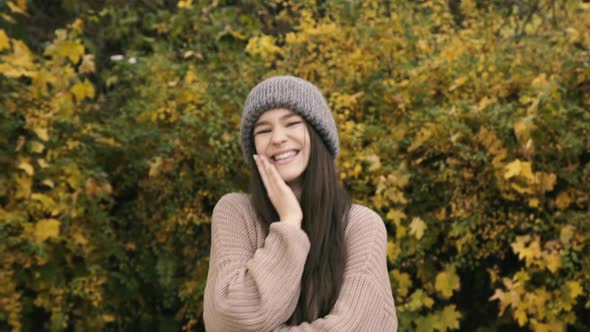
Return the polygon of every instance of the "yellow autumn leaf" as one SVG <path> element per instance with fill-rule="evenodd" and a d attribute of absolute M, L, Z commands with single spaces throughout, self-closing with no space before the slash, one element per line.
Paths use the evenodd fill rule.
<path fill-rule="evenodd" d="M 268 63 L 273 60 L 277 54 L 281 54 L 282 52 L 281 48 L 276 45 L 276 41 L 274 37 L 269 35 L 263 35 L 261 36 L 253 37 L 249 39 L 248 43 L 245 49 L 246 53 L 250 54 L 254 56 L 259 56 Z"/>
<path fill-rule="evenodd" d="M 102 316 L 102 320 L 107 323 L 109 323 L 115 321 L 115 316 L 111 314 L 103 314 Z"/>
<path fill-rule="evenodd" d="M 0 51 L 2 51 L 5 49 L 9 49 L 10 47 L 10 41 L 4 30 L 0 29 Z"/>
<path fill-rule="evenodd" d="M 50 197 L 46 195 L 39 193 L 32 193 L 31 195 L 31 199 L 34 200 L 38 201 L 42 204 L 44 209 L 50 211 L 54 209 L 56 205 L 55 201 Z"/>
<path fill-rule="evenodd" d="M 12 1 L 8 1 L 7 4 L 10 10 L 14 13 L 16 13 L 28 16 L 28 15 L 26 12 L 26 1 L 20 0 L 16 3 L 18 4 L 14 4 Z"/>
<path fill-rule="evenodd" d="M 500 301 L 500 310 L 499 315 L 503 315 L 504 312 L 510 303 L 507 299 L 507 298 L 509 294 L 507 294 L 500 289 L 495 289 L 495 291 L 493 295 L 489 298 L 489 301 L 493 301 L 496 300 Z"/>
<path fill-rule="evenodd" d="M 538 183 L 540 191 L 543 192 L 551 192 L 554 188 L 556 181 L 557 178 L 556 174 L 552 173 L 537 172 L 536 174 L 535 172 L 535 182 Z"/>
<path fill-rule="evenodd" d="M 535 152 L 536 151 L 534 142 L 532 139 L 528 139 L 521 147 L 523 155 L 528 159 L 530 160 L 534 156 Z"/>
<path fill-rule="evenodd" d="M 455 305 L 451 304 L 444 307 L 444 308 L 440 313 L 438 319 L 433 327 L 439 331 L 445 331 L 448 329 L 458 329 L 460 325 L 460 320 L 462 316 L 461 312 L 457 311 Z"/>
<path fill-rule="evenodd" d="M 464 84 L 468 79 L 468 77 L 466 76 L 461 76 L 455 80 L 449 88 L 448 91 L 451 92 L 453 91 Z"/>
<path fill-rule="evenodd" d="M 50 85 L 55 86 L 58 80 L 58 77 L 49 71 L 45 69 L 41 69 L 32 77 L 33 81 L 33 90 L 36 97 L 40 97 L 46 95 L 48 90 L 47 88 L 49 84 Z"/>
<path fill-rule="evenodd" d="M 511 183 L 511 185 L 510 185 L 513 189 L 522 194 L 532 194 L 533 192 L 531 188 L 517 184 L 518 183 Z"/>
<path fill-rule="evenodd" d="M 36 127 L 32 129 L 35 133 L 41 140 L 46 142 L 49 139 L 48 132 L 47 128 Z"/>
<path fill-rule="evenodd" d="M 92 73 L 96 71 L 94 59 L 94 55 L 90 54 L 87 54 L 83 56 L 82 61 L 79 67 L 78 68 L 78 72 L 81 74 L 88 73 Z"/>
<path fill-rule="evenodd" d="M 238 31 L 235 30 L 230 27 L 229 27 L 225 29 L 227 33 L 238 40 L 239 40 L 243 41 L 248 39 L 248 37 Z"/>
<path fill-rule="evenodd" d="M 421 129 L 416 136 L 416 137 L 412 143 L 408 148 L 408 152 L 411 152 L 415 150 L 421 146 L 432 137 L 434 133 L 431 127 L 430 126 L 426 126 L 422 128 Z"/>
<path fill-rule="evenodd" d="M 37 159 L 37 162 L 41 168 L 46 168 L 50 166 L 51 165 L 44 160 L 45 159 L 39 158 L 41 159 Z"/>
<path fill-rule="evenodd" d="M 23 175 L 24 176 L 17 176 L 15 177 L 15 181 L 17 185 L 17 189 L 15 194 L 15 198 L 28 198 L 31 193 L 32 182 L 32 177 Z"/>
<path fill-rule="evenodd" d="M 48 47 L 44 53 L 44 54 L 55 58 L 56 57 L 68 58 L 72 63 L 77 64 L 80 59 L 84 53 L 84 46 L 77 40 L 65 40 L 66 33 L 62 30 L 57 30 L 56 33 L 58 40 Z"/>
<path fill-rule="evenodd" d="M 181 0 L 177 2 L 177 7 L 180 8 L 186 9 L 191 7 L 192 5 L 192 0 Z"/>
<path fill-rule="evenodd" d="M 130 242 L 126 243 L 125 247 L 129 250 L 134 251 L 137 249 L 137 245 L 133 242 Z"/>
<path fill-rule="evenodd" d="M 41 183 L 50 188 L 54 188 L 55 184 L 51 179 L 46 179 L 41 182 Z"/>
<path fill-rule="evenodd" d="M 389 240 L 387 243 L 387 256 L 390 261 L 394 261 L 397 259 L 401 252 L 401 250 L 393 241 Z"/>
<path fill-rule="evenodd" d="M 525 178 L 529 181 L 534 181 L 534 178 L 532 170 L 532 166 L 530 162 L 522 162 L 521 165 L 521 171 L 520 176 L 524 177 Z"/>
<path fill-rule="evenodd" d="M 525 248 L 527 243 L 530 241 L 531 237 L 530 235 L 525 235 L 523 236 L 518 236 L 516 237 L 516 241 L 511 244 L 511 246 L 513 250 L 513 252 L 518 254 L 521 251 Z"/>
<path fill-rule="evenodd" d="M 537 127 L 530 118 L 522 118 L 517 120 L 513 127 L 514 132 L 519 142 L 522 144 L 531 138 L 532 133 L 537 129 Z"/>
<path fill-rule="evenodd" d="M 76 35 L 82 32 L 82 31 L 84 27 L 84 22 L 81 18 L 77 18 L 71 25 L 71 29 Z"/>
<path fill-rule="evenodd" d="M 402 211 L 396 209 L 392 209 L 387 213 L 386 218 L 388 220 L 393 221 L 395 225 L 399 227 L 402 219 L 404 219 L 407 217 L 405 213 Z"/>
<path fill-rule="evenodd" d="M 563 227 L 560 232 L 560 240 L 564 245 L 568 245 L 569 244 L 571 239 L 573 236 L 575 231 L 575 227 L 571 225 L 567 225 Z"/>
<path fill-rule="evenodd" d="M 401 226 L 395 228 L 395 231 L 396 239 L 401 239 L 405 237 L 407 232 L 406 227 L 402 225 L 399 225 Z"/>
<path fill-rule="evenodd" d="M 505 166 L 504 179 L 509 179 L 516 176 L 520 174 L 521 168 L 521 164 L 520 160 L 516 160 L 512 162 Z"/>
<path fill-rule="evenodd" d="M 460 287 L 460 281 L 459 277 L 456 273 L 455 269 L 452 267 L 447 270 L 438 273 L 435 279 L 435 289 L 440 293 L 441 297 L 447 299 L 451 297 L 454 291 L 458 290 Z"/>
<path fill-rule="evenodd" d="M 61 46 L 62 48 L 60 54 L 70 59 L 72 63 L 76 64 L 84 53 L 84 47 L 79 42 L 73 41 L 65 41 L 63 45 Z"/>
<path fill-rule="evenodd" d="M 547 79 L 547 77 L 546 73 L 540 73 L 539 75 L 535 77 L 531 83 L 531 87 L 538 90 L 545 88 L 549 83 Z"/>
<path fill-rule="evenodd" d="M 45 147 L 43 144 L 37 141 L 32 141 L 30 144 L 31 152 L 36 153 L 40 153 L 44 151 Z"/>
<path fill-rule="evenodd" d="M 550 272 L 555 273 L 562 265 L 562 260 L 561 256 L 558 252 L 554 252 L 546 253 L 548 252 L 543 252 L 543 256 L 547 268 Z"/>
<path fill-rule="evenodd" d="M 568 28 L 564 30 L 567 32 L 570 43 L 575 43 L 580 41 L 580 32 L 577 30 L 571 27 Z"/>
<path fill-rule="evenodd" d="M 534 177 L 532 171 L 532 166 L 530 162 L 526 161 L 521 161 L 517 159 L 510 163 L 505 166 L 504 179 L 508 179 L 519 176 L 528 180 L 534 181 Z"/>
<path fill-rule="evenodd" d="M 408 295 L 409 290 L 412 286 L 412 280 L 409 274 L 395 269 L 390 272 L 390 277 L 394 280 L 396 285 L 397 285 L 396 290 L 396 292 L 399 296 L 404 297 Z"/>
<path fill-rule="evenodd" d="M 160 170 L 162 166 L 162 158 L 160 157 L 156 157 L 149 161 L 148 162 L 149 166 L 150 165 L 149 173 L 148 171 L 148 176 L 151 177 L 158 176 L 160 172 Z"/>
<path fill-rule="evenodd" d="M 197 74 L 195 69 L 194 66 L 191 65 L 187 71 L 184 78 L 184 83 L 186 84 L 190 84 L 194 83 L 197 79 Z"/>
<path fill-rule="evenodd" d="M 2 19 L 12 24 L 15 24 L 16 22 L 13 17 L 9 15 L 4 13 L 1 13 L 0 16 Z"/>
<path fill-rule="evenodd" d="M 493 104 L 497 102 L 496 98 L 488 98 L 488 96 L 484 96 L 479 102 L 477 107 L 477 111 L 481 111 L 485 110 L 488 106 Z"/>
<path fill-rule="evenodd" d="M 534 319 L 531 319 L 531 323 L 534 332 L 565 332 L 566 330 L 566 323 L 562 322 L 557 322 L 543 323 L 539 322 Z"/>
<path fill-rule="evenodd" d="M 523 236 L 517 236 L 516 241 L 511 244 L 513 250 L 518 256 L 520 260 L 525 260 L 525 264 L 527 267 L 540 258 L 542 255 L 540 244 L 540 240 L 539 236 L 535 236 L 529 244 L 529 240 L 532 238 L 528 235 Z"/>
<path fill-rule="evenodd" d="M 365 161 L 367 161 L 369 165 L 368 170 L 370 172 L 376 171 L 380 169 L 382 165 L 381 166 L 380 158 L 378 155 L 374 154 L 370 155 L 365 157 Z"/>
<path fill-rule="evenodd" d="M 90 178 L 86 180 L 85 185 L 85 191 L 88 196 L 93 196 L 101 192 L 101 188 L 99 184 L 93 179 Z"/>
<path fill-rule="evenodd" d="M 121 144 L 119 143 L 114 139 L 110 137 L 105 137 L 99 134 L 93 133 L 92 133 L 88 135 L 92 137 L 93 137 L 97 143 L 99 143 L 107 145 L 114 147 L 121 147 Z"/>
<path fill-rule="evenodd" d="M 32 52 L 28 46 L 23 42 L 19 40 L 12 40 L 12 43 L 14 52 L 11 58 L 12 64 L 16 66 L 20 66 L 29 69 L 34 69 L 34 65 L 33 63 L 34 57 Z"/>
<path fill-rule="evenodd" d="M 409 233 L 414 236 L 419 240 L 423 237 L 424 233 L 424 232 L 427 227 L 426 223 L 420 218 L 418 217 L 414 217 L 409 225 L 410 229 Z"/>
<path fill-rule="evenodd" d="M 431 308 L 435 301 L 430 297 L 421 289 L 416 289 L 409 297 L 407 303 L 404 307 L 404 309 L 408 309 L 411 311 L 416 311 L 423 307 Z"/>
<path fill-rule="evenodd" d="M 523 308 L 519 306 L 513 313 L 513 317 L 516 318 L 518 323 L 520 327 L 523 327 L 526 323 L 528 319 L 526 312 Z"/>
<path fill-rule="evenodd" d="M 26 161 L 24 160 L 19 163 L 18 168 L 24 171 L 27 175 L 32 176 L 34 175 L 34 170 L 33 166 L 29 163 Z"/>
<path fill-rule="evenodd" d="M 556 204 L 559 209 L 564 210 L 568 208 L 572 201 L 572 199 L 569 194 L 569 193 L 564 191 L 559 193 L 555 201 Z"/>
<path fill-rule="evenodd" d="M 35 242 L 40 243 L 50 238 L 55 238 L 59 236 L 60 230 L 60 222 L 55 219 L 42 219 L 37 222 L 35 226 L 34 235 Z"/>
<path fill-rule="evenodd" d="M 9 77 L 16 78 L 22 76 L 33 77 L 36 71 L 33 54 L 26 44 L 19 40 L 12 40 L 13 52 L 10 54 L 6 55 L 1 59 L 5 62 L 0 64 L 0 74 Z"/>
<path fill-rule="evenodd" d="M 85 245 L 89 242 L 88 241 L 81 233 L 77 232 L 75 233 L 74 233 L 72 237 L 74 238 L 74 240 L 76 243 L 84 246 Z"/>
<path fill-rule="evenodd" d="M 574 299 L 576 298 L 583 293 L 583 289 L 580 284 L 579 282 L 574 280 L 575 281 L 568 281 L 566 284 L 567 288 L 569 292 L 570 298 Z"/>
<path fill-rule="evenodd" d="M 95 90 L 93 85 L 86 78 L 84 81 L 80 81 L 75 84 L 71 89 L 71 91 L 74 95 L 76 97 L 76 101 L 79 103 L 86 98 L 94 98 L 95 94 Z"/>

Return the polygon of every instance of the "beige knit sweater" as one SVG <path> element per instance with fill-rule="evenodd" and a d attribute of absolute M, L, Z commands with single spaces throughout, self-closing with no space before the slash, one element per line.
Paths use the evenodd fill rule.
<path fill-rule="evenodd" d="M 297 326 L 289 326 L 285 324 L 294 311 L 300 294 L 302 274 L 310 246 L 306 233 L 298 227 L 282 222 L 272 223 L 267 234 L 263 231 L 247 195 L 240 193 L 230 193 L 221 198 L 214 209 L 212 219 L 211 250 L 208 276 L 204 299 L 204 321 L 207 332 L 254 331 L 371 331 L 397 331 L 397 318 L 386 263 L 387 234 L 382 220 L 374 211 L 361 205 L 354 204 L 350 212 L 349 223 L 345 232 L 345 237 L 348 253 L 343 282 L 339 296 L 330 313 L 309 323 L 305 322 Z"/>

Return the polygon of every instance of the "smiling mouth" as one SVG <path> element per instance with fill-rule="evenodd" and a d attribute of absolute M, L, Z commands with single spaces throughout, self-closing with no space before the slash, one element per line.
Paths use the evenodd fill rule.
<path fill-rule="evenodd" d="M 277 165 L 281 165 L 289 163 L 295 159 L 299 154 L 300 151 L 299 150 L 295 150 L 293 154 L 293 151 L 289 152 L 289 155 L 281 157 L 280 159 L 276 159 L 275 156 L 274 156 L 270 158 L 276 166 Z"/>

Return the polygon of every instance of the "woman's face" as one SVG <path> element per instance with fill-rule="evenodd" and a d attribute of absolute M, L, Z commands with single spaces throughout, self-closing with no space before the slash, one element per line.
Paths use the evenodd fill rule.
<path fill-rule="evenodd" d="M 259 118 L 254 127 L 254 141 L 257 154 L 266 156 L 276 167 L 279 173 L 285 182 L 289 184 L 298 183 L 301 179 L 303 173 L 308 165 L 310 153 L 310 136 L 304 119 L 295 113 L 283 108 L 267 110 Z"/>

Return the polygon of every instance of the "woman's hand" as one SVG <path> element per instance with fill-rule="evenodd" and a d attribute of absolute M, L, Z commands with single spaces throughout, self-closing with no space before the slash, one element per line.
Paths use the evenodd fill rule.
<path fill-rule="evenodd" d="M 279 216 L 281 221 L 290 223 L 300 227 L 303 216 L 300 205 L 293 191 L 285 182 L 281 177 L 276 168 L 268 159 L 267 157 L 260 155 L 254 155 L 254 159 L 266 189 L 268 195 Z"/>

